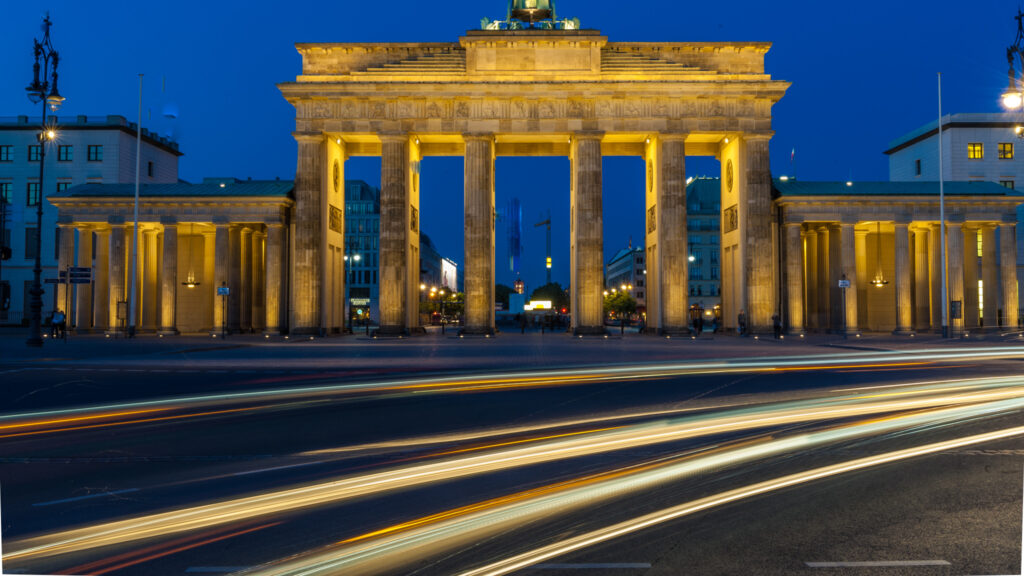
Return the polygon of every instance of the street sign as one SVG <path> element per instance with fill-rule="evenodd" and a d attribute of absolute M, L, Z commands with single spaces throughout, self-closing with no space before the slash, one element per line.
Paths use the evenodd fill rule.
<path fill-rule="evenodd" d="M 229 296 L 230 290 L 230 288 L 226 286 L 219 286 L 221 287 L 217 287 L 217 295 L 220 296 Z"/>
<path fill-rule="evenodd" d="M 70 267 L 69 270 L 72 275 L 81 274 L 86 274 L 91 276 L 92 272 L 92 267 Z"/>
<path fill-rule="evenodd" d="M 47 278 L 43 280 L 45 284 L 62 284 L 66 283 L 60 278 Z"/>
<path fill-rule="evenodd" d="M 370 298 L 350 298 L 350 304 L 354 306 L 367 306 L 370 302 Z"/>
<path fill-rule="evenodd" d="M 80 278 L 72 277 L 69 282 L 71 284 L 92 284 L 92 278 L 88 277 Z"/>
<path fill-rule="evenodd" d="M 839 280 L 838 287 L 841 288 L 850 288 L 851 284 L 852 283 L 848 280 Z"/>

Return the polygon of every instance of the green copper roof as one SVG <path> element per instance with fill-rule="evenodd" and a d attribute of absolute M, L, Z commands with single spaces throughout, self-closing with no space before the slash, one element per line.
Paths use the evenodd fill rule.
<path fill-rule="evenodd" d="M 269 181 L 239 180 L 232 178 L 205 178 L 202 183 L 196 184 L 181 181 L 173 184 L 141 184 L 139 193 L 141 197 L 176 197 L 187 198 L 251 197 L 290 198 L 294 186 L 294 182 L 277 180 Z M 107 198 L 134 197 L 135 184 L 86 184 L 68 188 L 64 191 L 51 194 L 49 198 Z"/>
<path fill-rule="evenodd" d="M 854 182 L 850 185 L 846 182 L 821 182 L 774 179 L 773 184 L 775 195 L 783 197 L 816 196 L 936 196 L 940 193 L 938 181 L 927 182 L 923 181 L 905 182 Z M 949 196 L 1024 196 L 1024 193 L 990 182 L 972 182 L 950 181 L 944 183 L 944 193 Z"/>

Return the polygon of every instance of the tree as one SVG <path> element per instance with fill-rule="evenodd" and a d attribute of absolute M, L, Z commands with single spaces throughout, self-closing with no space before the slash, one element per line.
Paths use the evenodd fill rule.
<path fill-rule="evenodd" d="M 563 308 L 569 309 L 569 299 L 567 291 L 560 286 L 557 282 L 552 282 L 536 289 L 530 294 L 530 301 L 551 301 L 554 309 L 559 310 Z"/>
<path fill-rule="evenodd" d="M 495 284 L 495 304 L 502 304 L 504 310 L 509 310 L 509 295 L 515 291 L 512 287 L 502 284 Z"/>
<path fill-rule="evenodd" d="M 621 319 L 636 312 L 637 302 L 627 291 L 615 291 L 607 294 L 604 298 L 604 309 L 605 313 L 613 312 L 619 318 Z"/>

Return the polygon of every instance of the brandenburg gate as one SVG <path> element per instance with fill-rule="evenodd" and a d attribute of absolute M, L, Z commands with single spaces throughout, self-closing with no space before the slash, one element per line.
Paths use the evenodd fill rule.
<path fill-rule="evenodd" d="M 775 243 L 769 158 L 773 105 L 782 98 L 790 84 L 765 74 L 764 61 L 770 43 L 711 43 L 611 42 L 597 30 L 580 30 L 571 25 L 540 28 L 517 26 L 471 31 L 453 43 L 321 43 L 296 45 L 302 57 L 302 74 L 278 87 L 296 111 L 297 166 L 296 170 L 290 331 L 297 334 L 341 330 L 344 316 L 344 170 L 347 157 L 381 156 L 380 315 L 381 334 L 402 334 L 418 325 L 420 204 L 433 199 L 420 196 L 420 161 L 426 156 L 464 156 L 465 278 L 465 333 L 490 335 L 494 330 L 495 242 L 495 157 L 500 156 L 568 156 L 571 166 L 571 242 L 570 281 L 572 328 L 575 334 L 603 333 L 602 157 L 639 156 L 646 161 L 647 328 L 668 334 L 687 331 L 688 263 L 686 204 L 686 156 L 716 156 L 722 165 L 722 269 L 724 318 L 733 326 L 738 313 L 745 310 L 751 330 L 770 330 L 779 295 L 773 271 Z"/>

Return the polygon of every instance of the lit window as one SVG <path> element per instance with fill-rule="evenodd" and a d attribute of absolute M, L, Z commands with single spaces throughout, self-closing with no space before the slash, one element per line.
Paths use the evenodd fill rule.
<path fill-rule="evenodd" d="M 58 182 L 56 187 L 56 191 L 59 193 L 64 191 L 68 189 L 72 183 L 68 182 Z"/>
<path fill-rule="evenodd" d="M 1001 160 L 1012 160 L 1014 156 L 1014 147 L 1013 143 L 998 143 L 998 158 Z"/>
<path fill-rule="evenodd" d="M 58 161 L 63 162 L 69 162 L 73 160 L 73 147 L 69 145 L 59 145 L 58 148 Z"/>
<path fill-rule="evenodd" d="M 1009 189 L 1014 189 L 1015 187 L 1015 181 L 1011 180 L 1003 180 L 998 183 L 1002 186 Z"/>
<path fill-rule="evenodd" d="M 984 155 L 984 147 L 982 143 L 968 143 L 968 159 L 973 160 L 978 160 L 983 159 Z"/>

